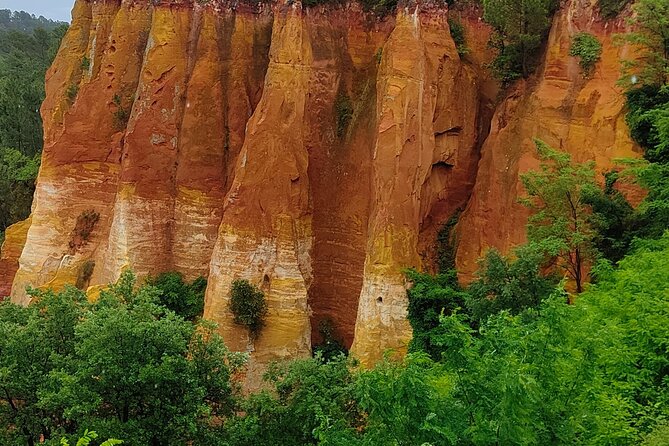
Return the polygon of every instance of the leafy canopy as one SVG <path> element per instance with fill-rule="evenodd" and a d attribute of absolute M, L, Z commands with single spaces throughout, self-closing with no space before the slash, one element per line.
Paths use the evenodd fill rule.
<path fill-rule="evenodd" d="M 587 264 L 593 262 L 596 257 L 593 241 L 595 234 L 592 223 L 590 206 L 585 199 L 586 195 L 597 189 L 593 162 L 581 164 L 572 163 L 569 154 L 556 151 L 540 140 L 535 140 L 537 151 L 542 162 L 539 171 L 530 171 L 520 176 L 528 196 L 520 201 L 534 212 L 528 221 L 528 239 L 534 246 L 556 261 L 556 266 L 564 271 L 569 277 L 575 281 L 577 292 L 581 293 L 585 278 L 585 269 Z"/>
<path fill-rule="evenodd" d="M 33 291 L 33 303 L 26 308 L 7 303 L 0 304 L 0 400 L 0 437 L 8 444 L 36 444 L 42 435 L 48 442 L 64 437 L 69 441 L 84 435 L 83 425 L 103 437 L 123 439 L 129 445 L 175 445 L 196 441 L 210 430 L 213 417 L 229 416 L 235 410 L 237 388 L 231 378 L 244 362 L 243 356 L 229 352 L 211 324 L 204 322 L 194 325 L 158 303 L 160 291 L 152 286 L 136 287 L 132 273 L 124 273 L 119 282 L 100 294 L 98 302 L 88 303 L 85 294 L 71 286 L 58 293 L 50 291 Z"/>

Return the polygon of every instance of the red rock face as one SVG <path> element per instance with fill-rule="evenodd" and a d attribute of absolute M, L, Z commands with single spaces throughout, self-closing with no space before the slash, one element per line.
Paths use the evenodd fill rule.
<path fill-rule="evenodd" d="M 175 269 L 190 279 L 208 275 L 205 316 L 217 322 L 230 348 L 251 352 L 248 387 L 258 385 L 257 378 L 270 360 L 310 355 L 312 344 L 322 342 L 318 328 L 324 324 L 367 365 L 375 363 L 388 348 L 402 353 L 411 335 L 406 313 L 404 268 L 432 269 L 436 233 L 457 210 L 467 207 L 460 224 L 458 262 L 468 278 L 477 257 L 490 245 L 506 249 L 523 240 L 525 213 L 517 204 L 518 173 L 536 164 L 529 143 L 535 135 L 606 168 L 614 157 L 634 153 L 622 119 L 622 99 L 614 86 L 621 51 L 610 44 L 615 25 L 593 21 L 591 7 L 571 1 L 556 19 L 544 68 L 533 82 L 519 86 L 494 110 L 497 87 L 483 67 L 491 59 L 486 44 L 490 32 L 474 10 L 458 14 L 467 30 L 469 55 L 462 60 L 449 33 L 447 9 L 425 4 L 399 8 L 395 16 L 380 18 L 363 12 L 357 4 L 302 9 L 298 3 L 232 4 L 217 0 L 208 2 L 77 1 L 71 28 L 47 77 L 47 98 L 42 109 L 45 125 L 45 148 L 31 222 L 8 239 L 0 261 L 1 282 L 16 302 L 27 303 L 25 285 L 59 287 L 76 281 L 83 267 L 95 263 L 90 283 L 95 288 L 115 280 L 128 267 L 141 277 Z M 263 289 L 270 307 L 265 327 L 256 338 L 234 323 L 228 305 L 231 283 L 243 278 Z M 566 57 L 571 34 L 589 28 L 604 42 L 604 59 L 591 80 L 582 80 L 576 62 Z"/>
<path fill-rule="evenodd" d="M 612 168 L 615 159 L 639 156 L 639 148 L 631 141 L 624 119 L 624 97 L 616 84 L 620 76 L 620 59 L 631 58 L 630 48 L 614 44 L 614 34 L 625 32 L 624 19 L 614 22 L 604 22 L 596 14 L 596 1 L 581 1 L 573 0 L 564 5 L 555 17 L 549 39 L 544 63 L 536 76 L 529 81 L 517 84 L 498 107 L 492 120 L 490 134 L 483 147 L 474 191 L 457 229 L 459 241 L 457 263 L 463 282 L 470 281 L 477 266 L 476 261 L 491 247 L 507 252 L 525 241 L 525 228 L 528 212 L 517 200 L 523 193 L 519 174 L 539 166 L 533 141 L 537 137 L 557 149 L 569 152 L 576 162 L 595 160 L 598 171 L 604 172 Z M 590 77 L 584 78 L 576 58 L 568 56 L 572 37 L 583 30 L 595 35 L 602 44 L 603 50 L 601 60 Z"/>

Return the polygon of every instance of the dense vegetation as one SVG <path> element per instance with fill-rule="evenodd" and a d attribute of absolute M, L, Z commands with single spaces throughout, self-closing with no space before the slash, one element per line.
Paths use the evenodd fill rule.
<path fill-rule="evenodd" d="M 38 29 L 43 29 L 49 31 L 53 30 L 66 24 L 65 23 L 48 19 L 42 16 L 37 17 L 24 11 L 13 11 L 6 9 L 0 9 L 0 31 L 17 31 L 30 33 Z"/>
<path fill-rule="evenodd" d="M 666 16 L 638 15 L 645 22 L 633 39 L 647 56 L 628 65 L 637 82 L 627 84 L 628 122 L 632 136 L 645 149 L 645 158 L 598 178 L 590 163 L 576 164 L 567 155 L 536 141 L 541 167 L 521 177 L 527 193 L 522 202 L 534 211 L 528 227 L 528 243 L 506 256 L 492 249 L 481 260 L 476 280 L 466 287 L 458 283 L 453 258 L 457 244 L 451 233 L 458 217 L 449 221 L 439 236 L 439 275 L 408 271 L 409 319 L 415 332 L 408 356 L 401 361 L 386 359 L 371 370 L 361 370 L 332 337 L 331 326 L 318 327 L 325 342 L 312 358 L 272 365 L 265 377 L 266 390 L 249 396 L 240 392 L 236 374 L 244 366 L 245 356 L 228 352 L 212 324 L 201 320 L 204 278 L 187 284 L 179 274 L 167 273 L 139 286 L 129 272 L 91 304 L 76 287 L 57 292 L 33 290 L 34 302 L 28 307 L 0 304 L 0 443 L 13 445 L 66 444 L 81 439 L 94 446 L 103 438 L 119 438 L 127 445 L 328 445 L 332 446 L 425 445 L 669 445 L 669 100 L 666 65 L 669 54 L 652 42 L 669 32 Z M 262 291 L 247 281 L 236 281 L 230 296 L 235 321 L 257 334 L 268 308 Z M 649 194 L 635 209 L 617 189 L 622 181 L 637 181 Z M 669 0 L 639 0 L 635 8 L 663 8 Z M 529 3 L 542 15 L 544 2 Z"/>
<path fill-rule="evenodd" d="M 11 13 L 7 10 L 0 10 L 0 193 L 3 198 L 0 204 L 0 242 L 7 226 L 26 218 L 29 215 L 42 146 L 42 126 L 39 110 L 45 95 L 44 82 L 45 74 L 53 59 L 66 29 L 65 25 L 32 16 L 25 13 Z"/>
<path fill-rule="evenodd" d="M 6 303 L 0 305 L 0 443 L 9 445 L 36 444 L 41 437 L 56 444 L 61 437 L 85 433 L 86 428 L 94 430 L 101 438 L 114 437 L 124 439 L 127 445 L 181 445 L 188 441 L 205 437 L 214 417 L 229 416 L 235 408 L 236 385 L 230 377 L 244 361 L 243 356 L 228 352 L 211 324 L 204 322 L 194 324 L 160 304 L 162 297 L 175 287 L 171 283 L 166 290 L 149 284 L 136 288 L 134 277 L 126 272 L 117 284 L 102 293 L 97 302 L 89 304 L 84 293 L 72 287 L 59 293 L 32 291 L 33 303 L 25 308 Z"/>
<path fill-rule="evenodd" d="M 556 0 L 483 0 L 484 18 L 492 27 L 495 31 L 489 45 L 495 48 L 498 54 L 489 67 L 493 73 L 504 85 L 522 77 L 528 77 L 535 69 L 539 61 L 541 45 L 548 32 L 552 15 L 557 5 Z"/>

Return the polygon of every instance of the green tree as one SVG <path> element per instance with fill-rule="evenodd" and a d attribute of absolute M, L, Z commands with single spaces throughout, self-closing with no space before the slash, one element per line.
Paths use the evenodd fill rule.
<path fill-rule="evenodd" d="M 638 82 L 642 85 L 666 85 L 669 78 L 669 0 L 640 0 L 634 4 L 635 15 L 629 21 L 635 31 L 622 35 L 623 40 L 634 45 L 639 49 L 636 60 L 626 61 L 624 83 L 633 85 Z"/>
<path fill-rule="evenodd" d="M 293 446 L 324 444 L 318 441 L 318 430 L 334 430 L 340 434 L 348 433 L 362 422 L 360 410 L 353 401 L 354 376 L 350 368 L 351 364 L 345 357 L 341 356 L 324 363 L 320 357 L 281 363 L 276 363 L 271 365 L 264 379 L 269 389 L 248 397 L 242 408 L 244 415 L 231 419 L 219 434 L 229 446 L 245 445 L 270 446 L 280 445 Z"/>
<path fill-rule="evenodd" d="M 26 156 L 17 150 L 0 148 L 0 194 L 3 198 L 0 202 L 0 233 L 12 224 L 27 218 L 30 212 L 37 174 L 39 169 L 40 161 L 38 154 L 32 157 Z"/>
<path fill-rule="evenodd" d="M 0 399 L 0 433 L 8 444 L 36 444 L 41 436 L 48 440 L 64 437 L 74 441 L 84 433 L 80 427 L 85 426 L 108 438 L 122 438 L 128 445 L 161 445 L 184 444 L 198 439 L 212 428 L 212 418 L 228 417 L 235 408 L 238 388 L 230 377 L 244 364 L 245 356 L 228 352 L 211 323 L 192 324 L 159 304 L 159 290 L 151 286 L 136 288 L 132 273 L 124 273 L 119 282 L 103 293 L 97 302 L 89 304 L 84 293 L 70 286 L 60 293 L 32 291 L 33 303 L 25 308 L 6 303 L 0 305 Z"/>
<path fill-rule="evenodd" d="M 264 319 L 268 310 L 263 292 L 247 280 L 235 280 L 232 284 L 230 295 L 230 309 L 233 314 L 235 323 L 242 325 L 247 327 L 252 335 L 256 336 L 262 328 L 264 324 Z"/>
<path fill-rule="evenodd" d="M 593 263 L 597 254 L 593 245 L 595 234 L 592 222 L 590 205 L 585 201 L 585 196 L 597 187 L 595 180 L 594 163 L 577 164 L 572 162 L 569 154 L 555 151 L 542 141 L 536 140 L 536 147 L 542 163 L 540 171 L 530 171 L 520 176 L 528 197 L 520 201 L 534 212 L 528 222 L 528 240 L 548 256 L 556 260 L 555 266 L 561 269 L 575 282 L 577 293 L 582 292 L 587 265 Z"/>
<path fill-rule="evenodd" d="M 495 250 L 490 250 L 481 261 L 479 266 L 478 277 L 467 289 L 469 296 L 467 302 L 467 306 L 474 320 L 481 322 L 490 316 L 507 310 L 512 314 L 518 314 L 528 308 L 536 308 L 550 295 L 557 282 L 554 277 L 544 275 L 542 271 L 542 265 L 545 261 L 544 254 L 536 245 L 530 245 L 517 248 L 513 259 L 505 257 Z"/>
<path fill-rule="evenodd" d="M 556 4 L 555 0 L 483 0 L 484 14 L 484 19 L 494 28 L 495 32 L 489 44 L 498 51 L 498 55 L 492 63 L 491 67 L 496 76 L 504 83 L 510 82 L 520 77 L 527 77 L 533 72 L 538 60 L 538 53 L 543 39 L 549 29 L 551 16 Z"/>
<path fill-rule="evenodd" d="M 207 283 L 206 279 L 203 277 L 196 278 L 192 283 L 185 282 L 183 275 L 177 272 L 167 272 L 161 274 L 156 277 L 151 277 L 147 279 L 147 283 L 155 287 L 159 290 L 159 298 L 160 304 L 173 311 L 178 315 L 189 321 L 193 321 L 197 318 L 202 316 L 204 309 L 204 300 Z"/>

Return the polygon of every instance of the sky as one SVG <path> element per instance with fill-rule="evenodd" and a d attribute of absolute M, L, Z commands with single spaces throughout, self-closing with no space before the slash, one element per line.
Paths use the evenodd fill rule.
<path fill-rule="evenodd" d="M 0 0 L 0 9 L 7 9 L 19 11 L 22 10 L 37 16 L 41 15 L 49 19 L 69 22 L 71 19 L 71 10 L 75 0 Z"/>

